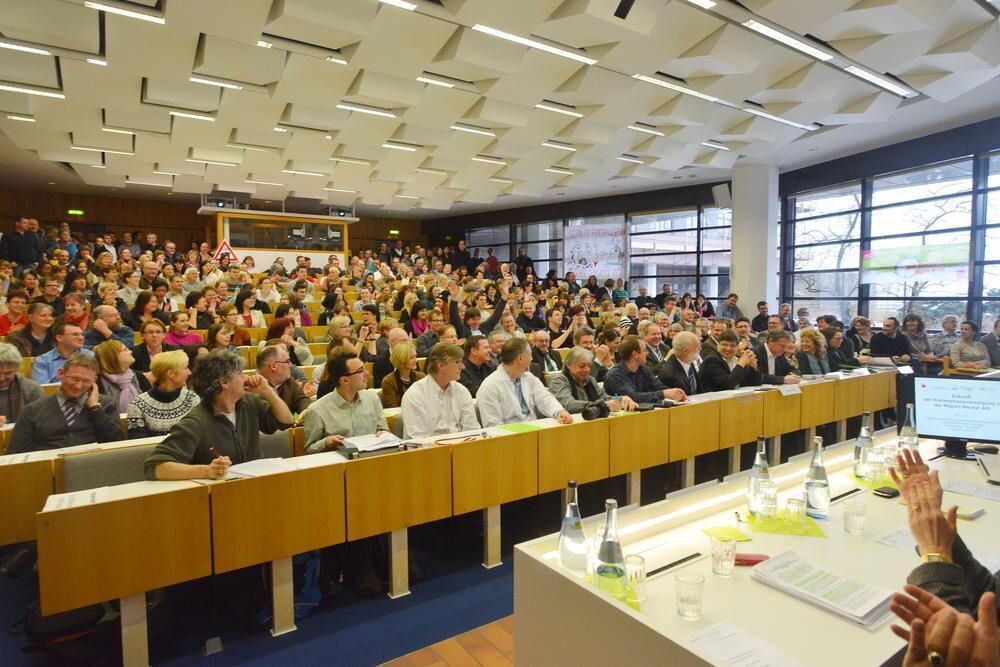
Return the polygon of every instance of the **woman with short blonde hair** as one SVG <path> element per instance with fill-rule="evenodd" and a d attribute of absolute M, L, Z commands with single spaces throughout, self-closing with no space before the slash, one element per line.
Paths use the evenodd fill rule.
<path fill-rule="evenodd" d="M 168 433 L 174 424 L 180 421 L 200 400 L 197 394 L 186 386 L 190 374 L 188 354 L 181 350 L 175 350 L 160 353 L 154 356 L 150 364 L 150 372 L 154 380 L 154 385 L 150 390 L 139 395 L 129 403 L 127 410 L 127 427 L 130 438 L 146 437 Z"/>
<path fill-rule="evenodd" d="M 821 375 L 831 372 L 826 352 L 826 339 L 816 328 L 800 329 L 800 349 L 796 354 L 801 372 L 805 375 Z"/>
<path fill-rule="evenodd" d="M 401 343 L 392 348 L 390 355 L 390 360 L 395 370 L 383 379 L 381 387 L 381 400 L 385 408 L 400 407 L 403 396 L 412 384 L 423 377 L 424 373 L 417 371 L 417 354 L 415 345 L 411 343 Z"/>

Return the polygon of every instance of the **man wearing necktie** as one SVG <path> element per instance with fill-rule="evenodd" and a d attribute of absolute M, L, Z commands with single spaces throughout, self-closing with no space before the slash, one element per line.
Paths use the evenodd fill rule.
<path fill-rule="evenodd" d="M 669 352 L 669 348 L 662 342 L 662 331 L 658 323 L 651 320 L 644 320 L 638 324 L 638 334 L 642 338 L 647 349 L 647 353 L 646 364 L 655 375 L 658 369 L 664 362 Z"/>
<path fill-rule="evenodd" d="M 695 363 L 698 358 L 701 348 L 701 342 L 697 335 L 690 332 L 680 332 L 674 337 L 672 346 L 673 354 L 658 370 L 657 375 L 665 386 L 683 389 L 688 396 L 697 394 L 700 390 L 697 375 L 697 369 Z"/>
<path fill-rule="evenodd" d="M 540 380 L 528 371 L 532 363 L 532 349 L 524 338 L 510 338 L 501 349 L 501 366 L 483 381 L 476 396 L 483 427 L 535 420 L 536 414 L 556 419 L 561 423 L 571 423 L 573 419 L 556 398 L 548 391 Z"/>
<path fill-rule="evenodd" d="M 562 369 L 562 359 L 560 354 L 550 348 L 550 337 L 547 330 L 537 330 L 528 335 L 532 346 L 532 365 L 531 370 L 534 375 L 544 382 L 544 374 L 556 372 Z"/>

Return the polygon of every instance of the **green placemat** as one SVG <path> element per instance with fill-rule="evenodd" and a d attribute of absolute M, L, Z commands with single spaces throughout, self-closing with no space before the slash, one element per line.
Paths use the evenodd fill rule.
<path fill-rule="evenodd" d="M 811 517 L 807 516 L 805 524 L 794 528 L 784 521 L 784 511 L 778 513 L 778 519 L 765 522 L 759 522 L 755 516 L 750 515 L 748 521 L 753 531 L 754 532 L 813 537 L 820 537 L 825 538 L 826 534 L 816 521 Z"/>
<path fill-rule="evenodd" d="M 516 422 L 514 423 L 506 424 L 499 427 L 500 429 L 515 433 L 522 433 L 540 430 L 541 427 L 533 424 L 527 423 Z"/>
<path fill-rule="evenodd" d="M 882 483 L 877 483 L 861 478 L 857 477 L 852 474 L 850 477 L 856 484 L 869 490 L 885 487 L 896 489 L 899 490 L 894 480 L 890 477 L 885 478 Z"/>
<path fill-rule="evenodd" d="M 721 539 L 731 539 L 737 542 L 751 541 L 751 538 L 737 528 L 730 526 L 721 526 L 717 527 L 708 527 L 701 530 L 710 537 Z"/>

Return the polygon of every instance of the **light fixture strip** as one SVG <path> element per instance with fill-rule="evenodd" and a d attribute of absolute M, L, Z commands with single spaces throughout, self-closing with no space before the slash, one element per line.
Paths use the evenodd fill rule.
<path fill-rule="evenodd" d="M 194 76 L 190 76 L 188 81 L 192 82 L 219 87 L 227 89 L 242 90 L 242 86 L 236 84 Z"/>
<path fill-rule="evenodd" d="M 52 55 L 50 51 L 44 49 L 7 41 L 0 41 L 0 48 L 19 51 L 33 54 L 49 56 Z"/>
<path fill-rule="evenodd" d="M 718 102 L 719 98 L 697 91 L 685 86 L 671 82 L 661 78 L 648 76 L 640 74 L 634 74 L 632 77 L 638 80 L 702 99 L 711 102 Z"/>
<path fill-rule="evenodd" d="M 103 127 L 102 130 L 104 132 L 116 134 L 131 135 L 135 136 L 135 132 L 127 130 L 120 129 L 114 128 Z"/>
<path fill-rule="evenodd" d="M 506 166 L 507 162 L 498 159 L 479 156 L 475 156 L 471 158 L 471 160 L 479 162 L 497 165 Z"/>
<path fill-rule="evenodd" d="M 71 150 L 76 150 L 120 155 L 133 156 L 135 153 L 128 151 L 123 151 L 108 149 L 97 148 L 78 146 L 71 146 Z"/>
<path fill-rule="evenodd" d="M 789 120 L 763 110 L 752 107 L 742 107 L 741 110 L 748 113 L 776 122 L 803 130 L 810 131 L 817 128 L 806 125 L 793 121 Z"/>
<path fill-rule="evenodd" d="M 711 148 L 726 151 L 730 151 L 730 148 L 720 143 L 712 141 L 706 141 L 701 143 L 701 145 Z"/>
<path fill-rule="evenodd" d="M 382 117 L 393 118 L 397 118 L 394 113 L 380 109 L 365 107 L 349 103 L 343 103 L 343 102 L 336 105 L 338 109 L 368 114 Z"/>
<path fill-rule="evenodd" d="M 642 160 L 632 157 L 626 156 L 619 156 L 615 159 L 625 162 L 629 162 L 641 165 L 646 165 Z"/>
<path fill-rule="evenodd" d="M 273 186 L 286 187 L 285 184 L 275 182 L 271 182 L 252 180 L 245 180 L 244 182 L 249 184 Z"/>
<path fill-rule="evenodd" d="M 356 190 L 345 189 L 329 187 L 326 187 L 322 190 L 326 191 L 342 193 L 357 194 Z"/>
<path fill-rule="evenodd" d="M 163 171 L 155 170 L 151 173 L 159 175 L 176 176 L 180 176 L 181 174 L 179 173 Z"/>
<path fill-rule="evenodd" d="M 576 175 L 571 171 L 553 167 L 544 169 L 548 172 L 557 174 L 571 176 Z"/>
<path fill-rule="evenodd" d="M 370 162 L 362 160 L 355 159 L 335 156 L 331 156 L 329 159 L 332 161 L 344 163 L 353 164 L 364 166 L 370 166 Z"/>
<path fill-rule="evenodd" d="M 442 171 L 433 169 L 423 168 L 419 167 L 415 169 L 416 172 L 421 173 L 434 175 L 447 176 L 447 172 Z"/>
<path fill-rule="evenodd" d="M 712 0 L 686 0 L 691 4 L 695 5 L 703 9 L 711 9 L 715 7 L 717 3 Z"/>
<path fill-rule="evenodd" d="M 103 2 L 95 2 L 90 0 L 86 0 L 83 4 L 88 8 L 137 19 L 146 21 L 162 25 L 165 24 L 165 18 L 157 15 L 144 13 L 121 7 L 117 5 Z"/>
<path fill-rule="evenodd" d="M 273 43 L 263 40 L 258 40 L 256 45 L 259 47 L 269 49 L 273 47 Z"/>
<path fill-rule="evenodd" d="M 409 199 L 419 199 L 419 197 L 418 196 L 408 195 L 396 194 L 398 195 L 393 195 L 398 198 Z"/>
<path fill-rule="evenodd" d="M 639 125 L 634 124 L 627 126 L 627 129 L 652 135 L 656 136 L 665 137 L 665 134 L 662 132 L 653 128 L 644 127 Z"/>
<path fill-rule="evenodd" d="M 27 116 L 7 114 L 7 119 L 15 121 L 35 123 L 37 119 Z"/>
<path fill-rule="evenodd" d="M 190 158 L 186 158 L 185 161 L 188 162 L 195 163 L 218 166 L 235 167 L 239 166 L 235 163 L 198 159 Z"/>
<path fill-rule="evenodd" d="M 226 147 L 251 151 L 260 152 L 273 152 L 273 149 L 247 145 L 235 144 L 227 143 Z"/>
<path fill-rule="evenodd" d="M 475 24 L 472 29 L 476 31 L 509 41 L 533 48 L 589 65 L 594 65 L 597 60 L 569 50 L 553 46 L 549 44 L 532 39 L 522 37 L 480 24 Z"/>
<path fill-rule="evenodd" d="M 60 99 L 65 99 L 65 95 L 60 92 L 56 92 L 32 88 L 21 85 L 3 82 L 5 83 L 0 83 L 0 91 L 14 92 Z"/>
<path fill-rule="evenodd" d="M 126 185 L 137 185 L 159 187 L 172 187 L 172 184 L 164 184 L 148 182 L 130 180 L 126 180 Z"/>
<path fill-rule="evenodd" d="M 545 103 L 537 103 L 535 108 L 577 118 L 582 118 L 583 114 L 576 111 L 569 110 Z"/>
<path fill-rule="evenodd" d="M 327 174 L 316 172 L 298 170 L 290 169 L 283 169 L 281 173 L 285 173 L 294 175 L 317 176 L 327 176 Z"/>
<path fill-rule="evenodd" d="M 107 61 L 103 59 L 97 58 L 86 58 L 86 62 L 90 64 L 101 66 L 107 66 Z"/>
<path fill-rule="evenodd" d="M 416 152 L 419 147 L 407 145 L 395 143 L 386 142 L 382 144 L 382 147 L 387 149 L 404 151 L 409 152 Z"/>
<path fill-rule="evenodd" d="M 502 184 L 509 185 L 514 183 L 514 181 L 510 179 L 501 178 L 497 177 L 493 177 L 488 179 L 489 180 L 498 183 Z"/>
<path fill-rule="evenodd" d="M 168 115 L 184 118 L 212 122 L 216 121 L 214 117 L 202 114 L 198 114 L 190 112 L 176 111 L 170 111 Z"/>
<path fill-rule="evenodd" d="M 491 137 L 496 137 L 495 133 L 491 131 L 476 127 L 453 124 L 449 128 L 453 130 L 476 134 Z"/>
<path fill-rule="evenodd" d="M 341 65 L 348 65 L 348 61 L 340 57 L 334 56 L 329 56 L 325 58 L 326 61 Z"/>
<path fill-rule="evenodd" d="M 541 144 L 542 146 L 550 148 L 562 150 L 570 152 L 577 152 L 577 148 L 564 144 L 550 141 L 546 141 Z"/>
<path fill-rule="evenodd" d="M 447 88 L 453 88 L 456 86 L 454 84 L 444 81 L 435 79 L 425 76 L 417 76 L 416 81 L 427 84 Z"/>
<path fill-rule="evenodd" d="M 824 62 L 831 60 L 834 56 L 811 44 L 807 41 L 786 33 L 778 29 L 754 19 L 744 21 L 743 26 L 768 38 L 798 51 L 815 59 Z"/>
<path fill-rule="evenodd" d="M 899 96 L 906 98 L 916 96 L 915 92 L 900 85 L 887 78 L 868 71 L 853 65 L 851 65 L 844 68 L 845 71 L 853 75 Z"/>
<path fill-rule="evenodd" d="M 377 0 L 382 3 L 393 6 L 410 11 L 414 11 L 418 5 L 412 3 L 405 0 Z"/>

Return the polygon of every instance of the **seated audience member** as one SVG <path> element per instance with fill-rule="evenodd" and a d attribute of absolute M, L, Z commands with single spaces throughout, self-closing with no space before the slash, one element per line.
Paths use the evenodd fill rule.
<path fill-rule="evenodd" d="M 980 342 L 984 344 L 988 351 L 990 356 L 990 366 L 1000 366 L 1000 317 L 994 321 L 992 332 L 983 337 Z"/>
<path fill-rule="evenodd" d="M 773 330 L 768 333 L 767 340 L 760 350 L 763 354 L 758 355 L 763 384 L 795 384 L 800 382 L 799 372 L 790 362 L 787 356 L 787 351 L 794 348 L 793 336 L 785 330 Z"/>
<path fill-rule="evenodd" d="M 426 357 L 429 352 L 439 341 L 439 335 L 444 324 L 444 316 L 442 312 L 436 308 L 428 312 L 427 319 L 429 328 L 415 339 L 415 343 L 418 357 Z"/>
<path fill-rule="evenodd" d="M 27 310 L 27 316 L 29 324 L 8 335 L 6 341 L 17 347 L 23 356 L 38 357 L 52 350 L 55 344 L 52 329 L 54 319 L 52 307 L 44 303 L 32 303 Z"/>
<path fill-rule="evenodd" d="M 532 362 L 531 349 L 527 341 L 521 338 L 512 338 L 504 344 L 500 358 L 501 364 L 480 386 L 477 399 L 483 426 L 490 427 L 509 423 L 536 420 L 536 411 L 545 417 L 555 418 L 561 423 L 572 423 L 572 417 L 535 376 L 528 372 Z"/>
<path fill-rule="evenodd" d="M 563 330 L 563 311 L 557 308 L 550 308 L 546 313 L 546 326 L 545 331 L 548 333 L 550 342 L 549 347 L 554 350 L 565 348 L 567 349 L 572 347 L 572 340 L 573 322 Z"/>
<path fill-rule="evenodd" d="M 532 348 L 532 371 L 539 379 L 544 381 L 544 374 L 559 371 L 562 367 L 562 358 L 558 351 L 550 349 L 550 338 L 547 330 L 537 330 L 528 335 Z"/>
<path fill-rule="evenodd" d="M 293 376 L 299 377 L 296 373 L 297 367 L 310 365 L 312 361 L 312 355 L 306 342 L 303 338 L 296 336 L 294 320 L 289 317 L 277 317 L 268 328 L 266 336 L 258 345 L 258 350 L 261 351 L 274 340 L 281 340 L 288 349 L 293 366 Z"/>
<path fill-rule="evenodd" d="M 256 364 L 258 374 L 266 380 L 289 409 L 293 415 L 301 415 L 311 404 L 311 399 L 291 374 L 291 363 L 287 347 L 281 344 L 267 346 L 257 355 Z"/>
<path fill-rule="evenodd" d="M 942 318 L 941 323 L 942 330 L 940 333 L 930 336 L 930 342 L 933 354 L 938 357 L 948 356 L 952 345 L 960 340 L 960 333 L 958 332 L 959 322 L 959 318 L 954 315 L 947 315 Z"/>
<path fill-rule="evenodd" d="M 832 327 L 828 327 L 821 332 L 826 342 L 826 356 L 831 373 L 847 368 L 853 368 L 857 366 L 857 362 L 852 355 L 849 356 L 846 350 L 846 345 L 847 341 L 842 331 Z"/>
<path fill-rule="evenodd" d="M 755 333 L 760 333 L 765 332 L 770 328 L 768 325 L 769 316 L 768 311 L 768 306 L 766 301 L 759 301 L 756 305 L 758 313 L 751 321 L 751 330 Z"/>
<path fill-rule="evenodd" d="M 0 316 L 0 336 L 6 336 L 19 330 L 20 329 L 29 325 L 29 321 L 26 314 L 26 310 L 29 299 L 27 293 L 22 290 L 10 290 L 6 295 L 7 300 L 6 302 L 7 312 Z"/>
<path fill-rule="evenodd" d="M 401 406 L 403 397 L 416 382 L 424 377 L 424 373 L 417 371 L 417 356 L 415 346 L 407 340 L 393 348 L 390 354 L 390 359 L 394 368 L 393 372 L 385 376 L 381 383 L 381 401 L 384 408 L 396 408 Z"/>
<path fill-rule="evenodd" d="M 261 432 L 268 434 L 288 428 L 294 422 L 291 412 L 267 381 L 259 375 L 244 376 L 241 356 L 227 350 L 217 350 L 200 357 L 192 375 L 193 388 L 202 401 L 171 428 L 169 435 L 157 446 L 143 464 L 146 479 L 214 479 L 224 477 L 230 465 L 258 459 L 260 455 L 259 439 Z"/>
<path fill-rule="evenodd" d="M 384 338 L 387 344 L 383 346 L 376 345 L 376 352 L 371 358 L 373 365 L 373 386 L 377 386 L 381 387 L 383 379 L 393 372 L 394 367 L 391 362 L 391 352 L 397 346 L 405 342 L 412 345 L 409 335 L 403 328 L 396 326 L 388 331 Z"/>
<path fill-rule="evenodd" d="M 489 343 L 491 359 L 495 364 L 499 364 L 499 358 L 503 345 L 511 336 L 506 331 L 494 329 L 487 337 Z"/>
<path fill-rule="evenodd" d="M 805 329 L 802 334 L 800 341 L 800 349 L 796 353 L 800 372 L 804 375 L 823 375 L 831 371 L 826 351 L 826 340 L 817 329 Z"/>
<path fill-rule="evenodd" d="M 140 330 L 143 323 L 151 319 L 156 319 L 162 322 L 165 327 L 169 320 L 169 314 L 160 309 L 160 302 L 156 295 L 149 291 L 141 291 L 138 296 L 130 312 L 126 315 L 125 322 L 129 327 L 136 331 Z"/>
<path fill-rule="evenodd" d="M 874 335 L 871 340 L 871 356 L 890 357 L 895 364 L 906 364 L 910 362 L 910 347 L 909 340 L 899 332 L 899 321 L 894 317 L 887 317 L 883 322 L 883 327 L 881 332 Z"/>
<path fill-rule="evenodd" d="M 164 342 L 167 345 L 178 347 L 197 345 L 202 345 L 205 343 L 201 334 L 190 332 L 190 320 L 187 311 L 178 311 L 171 314 L 170 319 L 169 332 L 165 335 Z"/>
<path fill-rule="evenodd" d="M 210 303 L 206 295 L 205 291 L 190 292 L 185 299 L 185 306 L 193 328 L 197 330 L 207 330 L 216 320 L 214 309 L 215 305 L 214 301 Z"/>
<path fill-rule="evenodd" d="M 98 364 L 90 355 L 85 353 L 77 353 L 71 355 L 57 371 L 61 387 L 58 392 L 31 403 L 23 408 L 13 430 L 7 454 L 54 449 L 96 442 L 111 442 L 123 439 L 118 406 L 111 398 L 100 396 L 97 383 Z"/>
<path fill-rule="evenodd" d="M 237 352 L 236 346 L 232 344 L 234 332 L 230 326 L 222 322 L 217 322 L 208 329 L 205 336 L 206 340 L 205 343 L 209 350 L 224 349 Z"/>
<path fill-rule="evenodd" d="M 621 361 L 608 371 L 604 381 L 604 387 L 607 393 L 614 396 L 627 396 L 637 403 L 657 403 L 665 399 L 676 401 L 685 401 L 687 396 L 683 389 L 666 388 L 657 376 L 653 375 L 646 363 L 646 344 L 636 336 L 627 336 L 622 340 L 619 350 Z"/>
<path fill-rule="evenodd" d="M 45 397 L 40 385 L 34 381 L 18 374 L 22 363 L 22 357 L 14 345 L 7 343 L 0 343 L 0 425 L 16 422 L 26 406 Z"/>
<path fill-rule="evenodd" d="M 243 320 L 238 315 L 235 305 L 230 302 L 219 307 L 218 311 L 220 319 L 216 324 L 221 324 L 227 327 L 230 333 L 230 341 L 229 345 L 233 347 L 241 347 L 250 345 L 250 332 L 243 324 Z"/>
<path fill-rule="evenodd" d="M 688 332 L 680 332 L 674 337 L 671 349 L 672 353 L 669 359 L 657 369 L 656 375 L 664 386 L 683 390 L 684 394 L 688 396 L 694 395 L 702 391 L 698 383 L 696 363 L 701 350 L 701 342 L 695 334 Z"/>
<path fill-rule="evenodd" d="M 94 356 L 99 368 L 98 383 L 100 394 L 111 398 L 118 408 L 119 413 L 125 413 L 130 402 L 144 390 L 149 388 L 149 384 L 144 377 L 133 372 L 134 357 L 132 351 L 116 340 L 109 340 L 96 346 L 93 350 Z"/>
<path fill-rule="evenodd" d="M 975 369 L 988 368 L 990 364 L 990 355 L 985 345 L 976 341 L 975 337 L 979 330 L 978 325 L 971 321 L 963 321 L 960 328 L 961 339 L 950 347 L 949 353 L 952 365 L 956 368 L 971 368 Z"/>
<path fill-rule="evenodd" d="M 418 438 L 479 429 L 480 425 L 471 393 L 459 381 L 463 366 L 463 351 L 459 346 L 449 343 L 439 343 L 430 352 L 426 360 L 427 376 L 415 382 L 402 397 L 402 410 L 404 434 L 405 438 Z"/>
<path fill-rule="evenodd" d="M 77 324 L 80 328 L 85 330 L 88 326 L 90 319 L 90 314 L 86 309 L 86 303 L 83 295 L 76 293 L 68 293 L 63 298 L 64 308 L 63 321 Z"/>
<path fill-rule="evenodd" d="M 107 340 L 118 340 L 129 349 L 133 348 L 135 335 L 133 330 L 123 323 L 120 311 L 113 306 L 105 305 L 99 305 L 91 312 L 91 326 L 85 331 L 84 342 L 85 347 L 92 348 Z"/>
<path fill-rule="evenodd" d="M 490 342 L 486 337 L 479 335 L 470 335 L 466 339 L 463 347 L 465 358 L 459 381 L 464 386 L 468 389 L 472 397 L 475 398 L 481 384 L 489 374 L 496 370 L 497 366 L 492 357 Z"/>
<path fill-rule="evenodd" d="M 42 295 L 34 299 L 31 303 L 36 303 L 49 305 L 52 309 L 54 317 L 62 316 L 64 310 L 64 304 L 61 297 L 61 293 L 62 285 L 59 280 L 49 277 L 44 280 Z"/>
<path fill-rule="evenodd" d="M 552 376 L 547 387 L 567 411 L 572 414 L 581 413 L 586 406 L 595 402 L 604 402 L 612 412 L 634 410 L 638 405 L 627 395 L 617 400 L 608 395 L 591 374 L 593 361 L 593 355 L 591 351 L 579 346 L 570 349 L 561 372 Z"/>
<path fill-rule="evenodd" d="M 32 367 L 32 379 L 41 384 L 53 383 L 58 381 L 58 372 L 69 358 L 77 352 L 82 352 L 89 356 L 93 354 L 88 350 L 84 349 L 84 333 L 78 325 L 67 322 L 57 322 L 52 329 L 55 344 L 52 350 L 35 358 Z"/>
<path fill-rule="evenodd" d="M 722 333 L 728 329 L 727 323 L 725 320 L 716 319 L 712 323 L 709 335 L 703 344 L 703 348 L 707 351 L 716 351 L 718 341 Z"/>
<path fill-rule="evenodd" d="M 976 602 L 987 592 L 1000 592 L 1000 578 L 978 562 L 957 532 L 957 507 L 952 507 L 945 513 L 941 505 L 943 493 L 937 470 L 930 474 L 919 453 L 905 450 L 897 458 L 897 467 L 890 470 L 907 506 L 907 514 L 910 530 L 923 563 L 909 573 L 907 582 L 937 596 L 960 613 L 974 613 Z"/>
<path fill-rule="evenodd" d="M 150 373 L 153 377 L 152 387 L 132 400 L 127 409 L 127 426 L 130 439 L 167 434 L 173 426 L 191 411 L 200 400 L 195 392 L 187 388 L 187 381 L 191 374 L 187 355 L 182 350 L 172 350 L 156 354 L 151 363 Z"/>
<path fill-rule="evenodd" d="M 606 366 L 596 358 L 597 348 L 594 330 L 589 327 L 580 327 L 574 333 L 574 346 L 584 349 L 592 353 L 591 369 L 591 376 L 595 381 L 599 383 L 603 382 L 609 368 L 615 365 L 605 347 L 605 359 L 611 359 L 611 363 Z"/>
<path fill-rule="evenodd" d="M 761 375 L 759 371 L 759 364 L 755 351 L 746 347 L 742 352 L 738 351 L 739 339 L 734 331 L 726 331 L 721 334 L 715 354 L 708 354 L 703 361 L 699 373 L 699 387 L 702 392 L 711 392 L 729 390 L 747 386 L 756 386 L 761 384 Z"/>
<path fill-rule="evenodd" d="M 734 293 L 730 293 L 715 311 L 716 317 L 720 318 L 729 319 L 734 321 L 743 317 L 743 314 L 737 305 L 739 297 Z"/>
<path fill-rule="evenodd" d="M 151 371 L 151 359 L 161 352 L 174 350 L 178 347 L 165 344 L 166 326 L 159 320 L 154 318 L 143 323 L 140 330 L 143 342 L 132 349 L 135 359 L 133 366 L 134 371 L 145 373 Z"/>
<path fill-rule="evenodd" d="M 449 304 L 449 318 L 452 323 L 461 323 L 456 325 L 460 338 L 465 339 L 472 335 L 486 336 L 497 327 L 506 309 L 507 300 L 509 296 L 505 285 L 501 283 L 501 295 L 497 300 L 489 317 L 483 322 L 482 313 L 477 307 L 468 307 L 462 317 L 458 318 L 458 287 L 454 287 Z"/>
<path fill-rule="evenodd" d="M 353 351 L 342 349 L 332 353 L 327 363 L 327 376 L 335 388 L 311 405 L 306 414 L 304 429 L 305 450 L 307 454 L 322 452 L 342 446 L 345 437 L 366 435 L 388 431 L 382 404 L 374 390 L 367 389 L 368 379 L 364 364 Z"/>
<path fill-rule="evenodd" d="M 662 331 L 659 325 L 653 321 L 645 320 L 638 324 L 638 335 L 643 341 L 647 348 L 646 363 L 655 374 L 658 367 L 666 361 L 671 348 L 663 343 Z"/>
<path fill-rule="evenodd" d="M 541 330 L 546 328 L 546 324 L 542 318 L 537 315 L 537 302 L 530 298 L 526 298 L 522 306 L 520 314 L 515 319 L 514 324 L 522 331 L 527 334 L 537 330 Z"/>
<path fill-rule="evenodd" d="M 264 313 L 256 308 L 257 303 L 257 299 L 253 292 L 246 286 L 243 291 L 239 292 L 234 302 L 236 312 L 241 324 L 245 328 L 267 328 Z"/>

